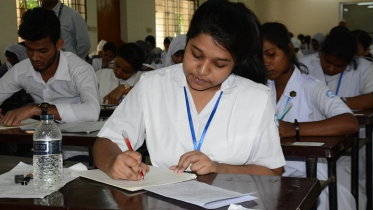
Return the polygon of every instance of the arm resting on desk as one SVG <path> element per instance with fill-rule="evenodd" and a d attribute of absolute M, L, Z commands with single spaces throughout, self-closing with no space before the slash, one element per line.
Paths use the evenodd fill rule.
<path fill-rule="evenodd" d="M 41 114 L 41 109 L 39 105 L 33 104 L 34 105 L 29 105 L 9 111 L 6 114 L 1 120 L 1 124 L 5 126 L 19 126 L 22 120 L 28 119 L 29 118 L 35 115 L 36 116 L 40 116 Z M 54 105 L 50 105 L 48 112 L 48 114 L 53 114 L 55 120 L 61 120 L 61 118 L 58 111 Z"/>
<path fill-rule="evenodd" d="M 300 136 L 337 136 L 349 134 L 353 134 L 359 130 L 359 125 L 356 119 L 353 115 L 349 113 L 338 115 L 321 121 L 305 122 L 299 123 L 299 128 Z M 296 136 L 296 132 L 294 127 L 294 123 L 291 123 L 283 121 L 279 121 L 280 123 L 279 129 L 280 137 L 292 137 Z"/>
<path fill-rule="evenodd" d="M 355 110 L 360 109 L 373 109 L 373 92 L 371 93 L 365 94 L 353 97 L 349 97 L 345 99 L 347 99 L 347 106 L 351 109 Z"/>
<path fill-rule="evenodd" d="M 128 151 L 122 152 L 118 145 L 114 143 L 110 140 L 105 138 L 97 138 L 97 139 L 93 147 L 93 156 L 96 167 L 108 174 L 111 178 L 115 179 L 119 179 L 138 180 L 142 179 L 141 172 L 145 175 L 149 168 L 147 165 L 141 162 L 142 158 L 141 154 L 137 152 L 133 151 Z"/>

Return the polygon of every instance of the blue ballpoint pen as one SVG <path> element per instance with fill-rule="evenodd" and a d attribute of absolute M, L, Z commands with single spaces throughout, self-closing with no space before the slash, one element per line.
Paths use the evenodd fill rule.
<path fill-rule="evenodd" d="M 290 109 L 292 107 L 292 103 L 289 103 L 285 108 L 283 112 L 279 118 L 281 121 Z"/>

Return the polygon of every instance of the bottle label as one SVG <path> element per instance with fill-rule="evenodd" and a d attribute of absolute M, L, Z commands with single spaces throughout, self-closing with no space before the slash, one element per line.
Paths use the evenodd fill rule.
<path fill-rule="evenodd" d="M 33 154 L 36 155 L 46 155 L 61 154 L 62 152 L 62 141 L 60 140 L 57 140 L 53 141 L 34 141 L 33 144 Z"/>

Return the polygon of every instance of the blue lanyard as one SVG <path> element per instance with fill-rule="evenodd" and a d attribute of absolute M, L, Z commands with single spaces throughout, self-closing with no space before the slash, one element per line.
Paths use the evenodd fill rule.
<path fill-rule="evenodd" d="M 188 114 L 188 118 L 191 132 L 192 137 L 194 146 L 194 150 L 198 150 L 199 151 L 203 143 L 205 135 L 213 117 L 216 111 L 222 95 L 223 91 L 221 91 L 221 92 L 212 111 L 201 136 L 201 137 L 197 147 L 197 145 L 195 133 L 190 109 L 189 102 L 185 86 L 184 87 L 184 91 L 187 109 Z"/>
<path fill-rule="evenodd" d="M 341 72 L 340 75 L 337 87 L 336 92 L 335 94 L 338 95 L 339 90 L 341 82 L 343 75 L 344 72 Z M 328 82 L 327 81 L 325 73 L 324 75 L 326 84 L 328 87 Z"/>
<path fill-rule="evenodd" d="M 285 110 L 290 100 L 290 97 L 288 97 L 288 98 L 285 105 L 284 110 Z"/>

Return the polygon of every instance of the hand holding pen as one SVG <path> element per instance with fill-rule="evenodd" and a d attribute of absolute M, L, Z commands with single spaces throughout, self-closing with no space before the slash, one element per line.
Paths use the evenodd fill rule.
<path fill-rule="evenodd" d="M 122 135 L 128 147 L 129 151 L 133 151 L 133 149 L 129 140 L 127 132 L 123 130 L 122 133 Z M 144 179 L 144 175 L 142 171 L 140 171 L 141 178 Z"/>

